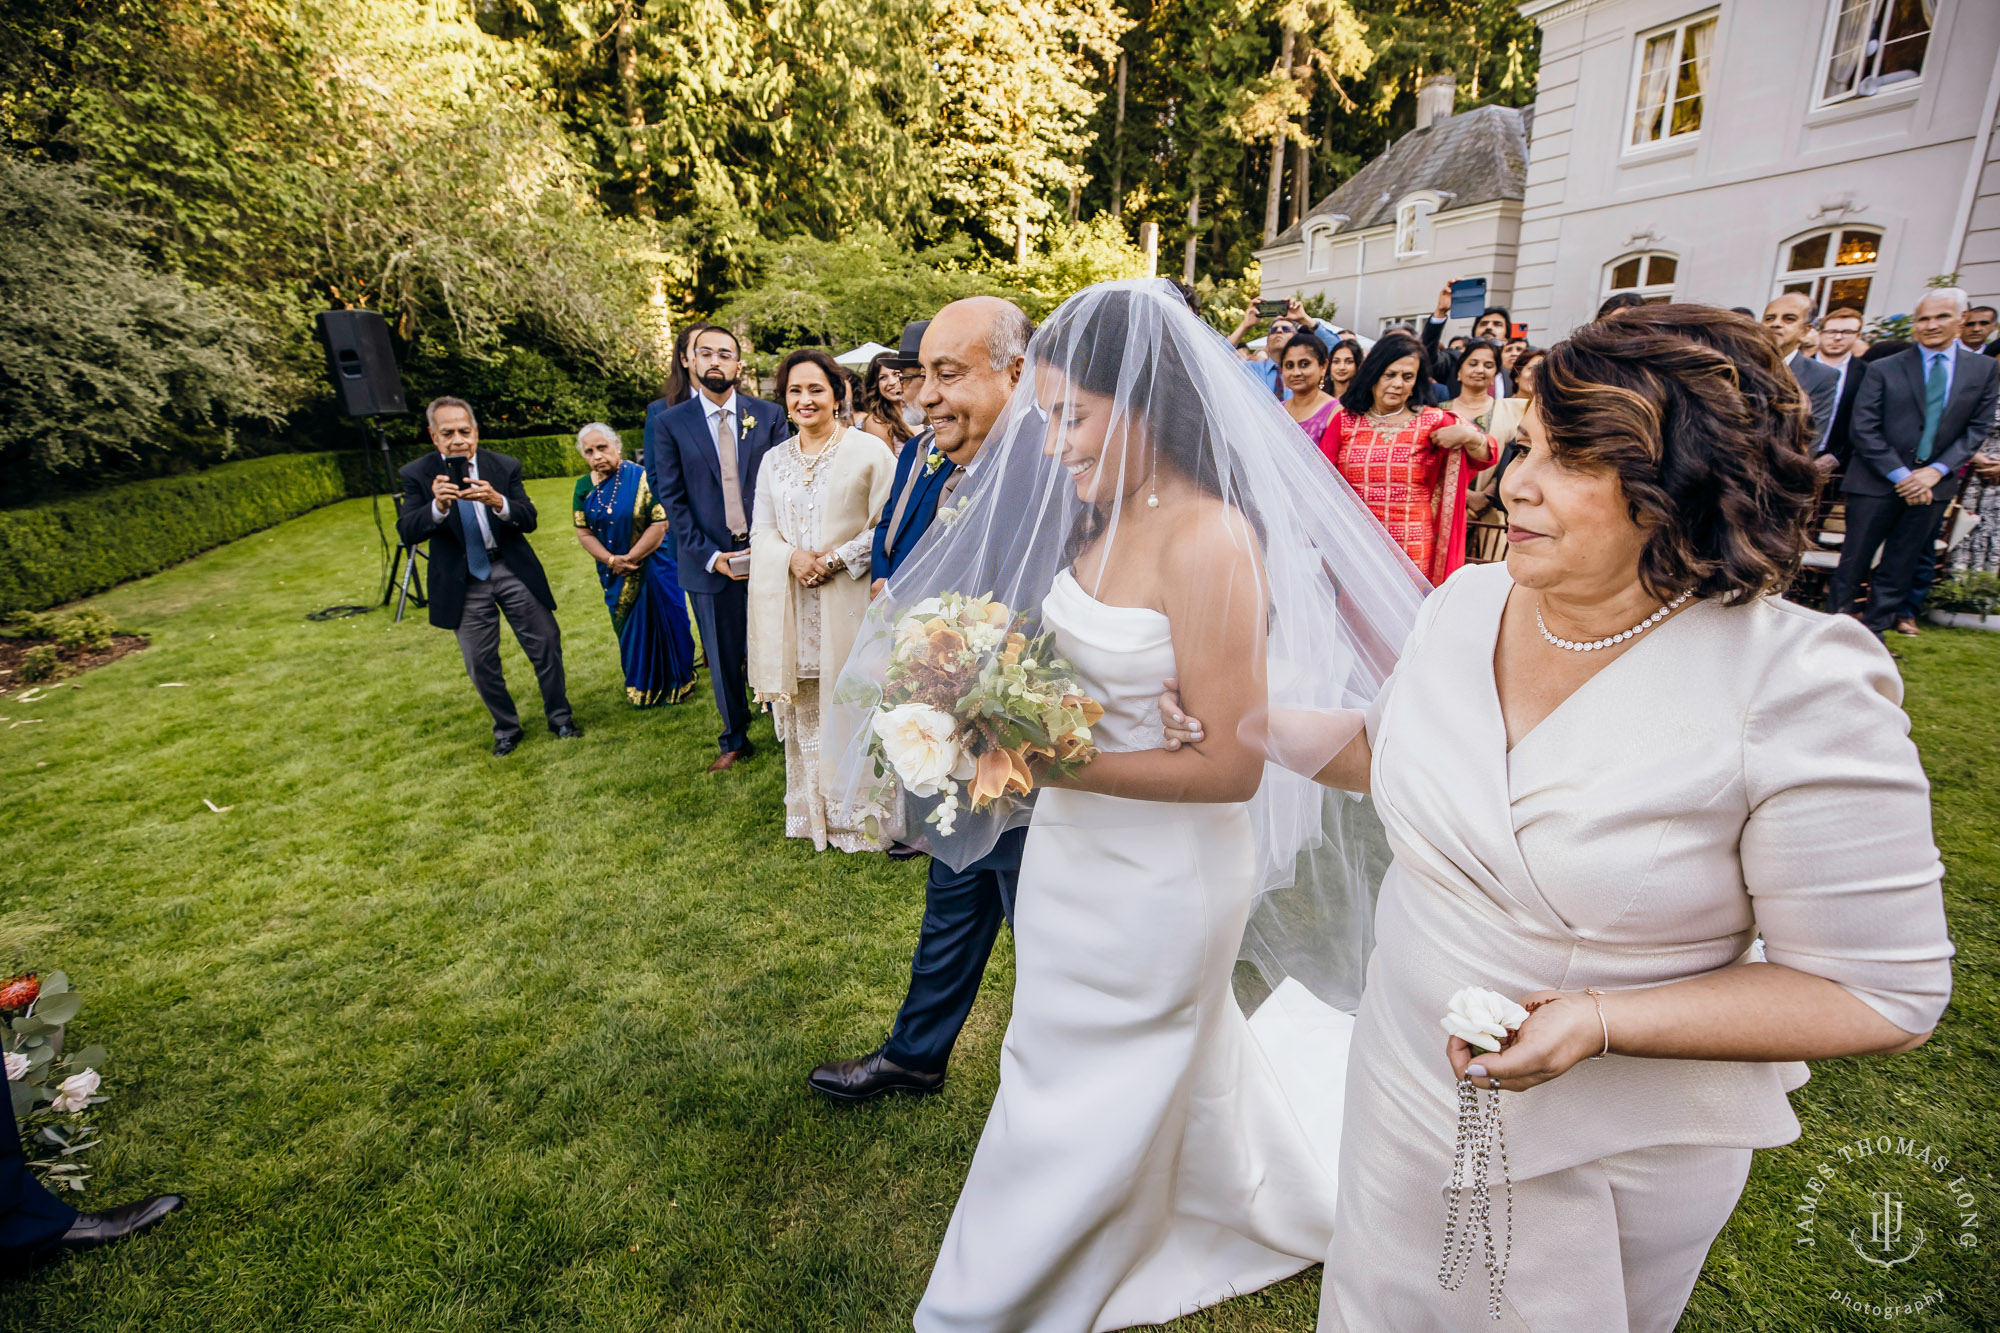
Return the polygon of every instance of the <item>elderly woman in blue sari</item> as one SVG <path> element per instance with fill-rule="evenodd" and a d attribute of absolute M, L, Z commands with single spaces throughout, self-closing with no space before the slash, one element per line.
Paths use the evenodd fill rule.
<path fill-rule="evenodd" d="M 619 644 L 628 700 L 636 707 L 681 703 L 693 689 L 696 660 L 688 613 L 671 546 L 661 547 L 669 526 L 664 508 L 652 495 L 644 468 L 624 459 L 621 438 L 605 423 L 591 423 L 578 433 L 578 446 L 591 472 L 577 481 L 573 502 L 573 518 L 580 546 L 593 557 Z"/>

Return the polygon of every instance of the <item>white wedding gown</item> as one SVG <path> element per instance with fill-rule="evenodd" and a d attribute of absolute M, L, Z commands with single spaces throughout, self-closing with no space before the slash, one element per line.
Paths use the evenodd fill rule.
<path fill-rule="evenodd" d="M 1351 1021 L 1289 979 L 1246 1021 L 1230 983 L 1257 879 L 1250 821 L 1243 805 L 1160 803 L 1049 789 L 1038 796 L 1022 865 L 1014 924 L 1017 960 L 1012 1017 L 1002 1048 L 1000 1088 L 914 1325 L 923 1333 L 1081 1333 L 1158 1323 L 1287 1277 L 1325 1258 L 1332 1233 L 1342 1088 Z M 1042 610 L 1063 652 L 1106 710 L 1096 736 L 1104 751 L 1156 749 L 1164 740 L 1156 704 L 1162 681 L 1176 673 L 1167 619 L 1156 611 L 1098 603 L 1066 571 L 1057 577 Z"/>

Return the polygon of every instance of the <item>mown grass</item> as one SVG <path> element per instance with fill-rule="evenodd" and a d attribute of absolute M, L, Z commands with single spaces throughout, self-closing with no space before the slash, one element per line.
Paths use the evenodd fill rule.
<path fill-rule="evenodd" d="M 6 874 L 0 896 L 0 966 L 64 967 L 90 998 L 81 1027 L 113 1051 L 92 1202 L 175 1189 L 193 1203 L 153 1238 L 53 1266 L 0 1292 L 0 1325 L 27 1330 L 287 1330 L 878 1330 L 907 1327 L 992 1095 L 1013 961 L 1004 938 L 941 1097 L 835 1109 L 804 1091 L 807 1068 L 876 1043 L 902 994 L 922 901 L 918 866 L 814 853 L 779 836 L 783 772 L 776 749 L 721 779 L 703 775 L 717 725 L 705 692 L 682 708 L 636 713 L 623 704 L 614 645 L 590 569 L 565 532 L 566 480 L 530 484 L 550 523 L 535 542 L 558 588 L 572 696 L 586 739 L 559 745 L 539 730 L 506 762 L 487 757 L 488 728 L 448 635 L 414 620 L 305 621 L 307 610 L 368 599 L 378 559 L 364 502 L 326 508 L 95 600 L 154 645 L 27 706 L 0 698 Z M 1933 1044 L 1897 1061 L 1829 1063 L 1795 1099 L 1807 1131 L 1800 1145 L 1761 1155 L 1743 1208 L 1714 1251 L 1685 1329 L 1881 1328 L 1823 1302 L 1832 1238 L 1802 1260 L 1787 1212 L 1806 1175 L 1837 1142 L 1881 1131 L 1946 1144 L 1993 1216 L 1995 891 L 2000 827 L 2000 639 L 1934 631 L 1906 649 L 1913 714 L 1933 777 L 1960 953 L 1958 1000 Z M 2000 1300 L 1985 1254 L 1935 1245 L 1910 1266 L 1951 1289 L 1945 1310 L 1895 1322 L 1895 1328 L 1986 1329 Z M 1313 1273 L 1180 1324 L 1202 1330 L 1307 1330 L 1319 1281 Z M 526 717 L 536 717 L 531 674 L 509 639 L 507 667 Z"/>

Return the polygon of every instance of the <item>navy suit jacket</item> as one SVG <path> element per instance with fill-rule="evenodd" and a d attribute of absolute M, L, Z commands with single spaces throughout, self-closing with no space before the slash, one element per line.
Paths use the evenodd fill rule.
<path fill-rule="evenodd" d="M 733 580 L 708 568 L 716 552 L 742 549 L 733 540 L 727 524 L 719 462 L 708 422 L 708 400 L 699 393 L 681 403 L 648 415 L 644 433 L 644 463 L 653 491 L 667 511 L 675 543 L 679 581 L 687 592 L 713 595 L 729 587 Z M 791 433 L 783 411 L 777 405 L 737 393 L 736 400 L 738 431 L 738 471 L 746 523 L 753 512 L 758 470 L 765 455 Z"/>
<path fill-rule="evenodd" d="M 1857 356 L 1848 361 L 1845 378 L 1841 386 L 1830 430 L 1825 439 L 1825 451 L 1834 455 L 1841 467 L 1845 467 L 1852 453 L 1851 424 L 1855 400 L 1870 367 Z"/>
<path fill-rule="evenodd" d="M 1915 346 L 1870 365 L 1856 398 L 1850 428 L 1854 459 L 1846 469 L 1843 489 L 1847 494 L 1886 495 L 1894 492 L 1887 475 L 1899 466 L 1917 468 L 1916 450 L 1922 433 L 1926 392 L 1921 351 Z M 1940 416 L 1928 465 L 1936 466 L 1946 480 L 1936 498 L 1948 498 L 1953 476 L 1979 446 L 1993 420 L 2000 395 L 2000 363 L 1958 346 L 1953 353 L 1951 389 Z"/>
<path fill-rule="evenodd" d="M 905 444 L 898 458 L 892 488 L 877 523 L 871 557 L 871 577 L 885 579 L 892 575 L 919 543 L 935 516 L 938 494 L 956 466 L 943 455 L 941 464 L 934 472 L 914 478 L 915 489 L 903 510 L 903 520 L 896 533 L 890 534 L 889 527 L 906 486 L 910 485 L 912 469 L 920 468 L 931 450 L 932 435 L 928 432 Z"/>
<path fill-rule="evenodd" d="M 435 627 L 458 630 L 470 576 L 467 565 L 466 535 L 456 514 L 438 518 L 432 498 L 432 480 L 449 469 L 444 457 L 433 449 L 399 470 L 404 490 L 398 504 L 397 530 L 402 541 L 410 546 L 430 542 L 429 621 Z M 512 571 L 542 605 L 553 611 L 557 606 L 543 568 L 525 536 L 537 527 L 538 514 L 523 488 L 520 463 L 512 457 L 481 449 L 477 452 L 479 475 L 508 500 L 509 520 L 502 521 L 494 511 L 486 516 L 497 546 L 491 559 Z"/>

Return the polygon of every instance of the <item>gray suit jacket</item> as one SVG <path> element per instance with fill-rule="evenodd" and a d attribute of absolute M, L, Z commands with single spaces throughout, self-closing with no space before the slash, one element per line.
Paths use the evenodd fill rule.
<path fill-rule="evenodd" d="M 1816 453 L 1823 447 L 1837 411 L 1841 377 L 1839 372 L 1822 364 L 1798 351 L 1790 357 L 1789 366 L 1797 383 L 1809 399 L 1812 417 L 1811 451 Z"/>
<path fill-rule="evenodd" d="M 1845 473 L 1843 489 L 1847 494 L 1886 495 L 1894 491 L 1887 475 L 1898 467 L 1917 468 L 1916 451 L 1923 429 L 1925 390 L 1920 349 L 1914 346 L 1871 365 L 1855 400 L 1851 428 L 1854 456 Z M 1982 443 L 2000 400 L 2000 362 L 1957 346 L 1954 353 L 1951 390 L 1942 411 L 1928 464 L 1939 468 L 1946 480 L 1935 494 L 1938 499 L 1948 498 L 1955 483 L 1954 474 Z"/>

